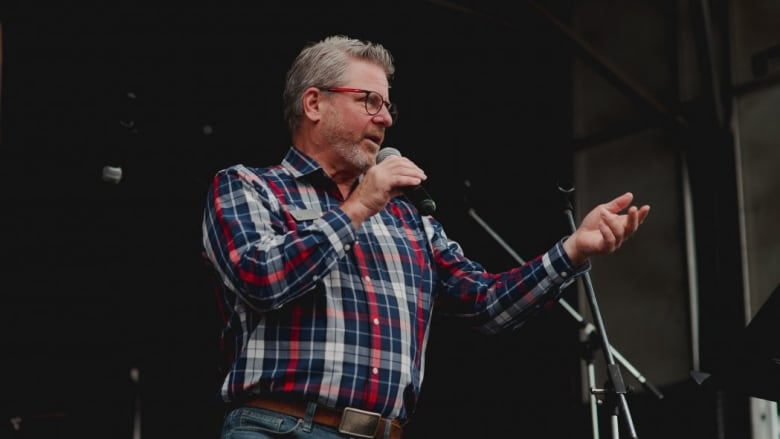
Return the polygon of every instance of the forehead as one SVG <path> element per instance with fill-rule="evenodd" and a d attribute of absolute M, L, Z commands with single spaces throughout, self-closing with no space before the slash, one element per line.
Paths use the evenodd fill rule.
<path fill-rule="evenodd" d="M 389 87 L 388 81 L 385 73 L 382 67 L 376 64 L 363 60 L 351 60 L 347 70 L 346 78 L 347 84 L 352 87 L 376 91 L 382 94 L 386 95 L 388 91 Z"/>

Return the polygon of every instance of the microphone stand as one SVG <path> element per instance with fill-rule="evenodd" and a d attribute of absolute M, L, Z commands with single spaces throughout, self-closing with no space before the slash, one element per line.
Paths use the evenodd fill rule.
<path fill-rule="evenodd" d="M 599 313 L 589 276 L 587 272 L 584 275 L 591 299 L 591 309 L 599 324 L 599 329 L 587 321 L 571 306 L 562 298 L 557 301 L 578 323 L 586 335 L 585 346 L 583 353 L 587 365 L 589 382 L 591 391 L 590 400 L 590 405 L 593 439 L 599 439 L 599 426 L 597 414 L 598 399 L 596 395 L 607 394 L 606 390 L 595 388 L 595 371 L 593 363 L 593 354 L 598 344 L 593 342 L 593 338 L 599 334 L 606 334 L 603 322 Z M 634 378 L 659 399 L 664 397 L 660 390 L 646 379 L 633 365 L 610 344 L 605 335 L 600 338 L 600 344 L 607 357 L 609 375 L 612 382 L 613 392 L 621 397 L 620 407 L 624 407 L 630 432 L 633 438 L 637 438 L 625 398 L 625 388 L 619 369 L 614 362 L 615 357 L 624 368 L 630 372 Z M 473 208 L 469 208 L 468 213 L 475 221 L 521 265 L 525 264 L 524 260 L 479 216 Z M 559 187 L 560 191 L 566 195 L 565 211 L 572 231 L 576 230 L 572 214 L 573 209 L 567 195 L 572 192 L 574 188 L 566 189 Z M 613 433 L 617 438 L 617 405 L 615 405 L 612 425 Z M 620 394 L 617 392 L 618 388 L 614 383 L 619 383 Z M 468 180 L 465 186 L 470 187 Z"/>
<path fill-rule="evenodd" d="M 617 417 L 622 411 L 631 439 L 637 437 L 625 395 L 627 391 L 620 369 L 616 364 L 608 341 L 604 322 L 601 316 L 592 283 L 588 271 L 582 275 L 592 314 L 596 323 L 598 333 L 607 365 L 609 389 L 598 389 L 592 388 L 591 392 L 596 395 L 604 395 L 611 411 L 611 427 L 614 438 L 619 438 Z M 573 208 L 569 196 L 574 190 L 573 186 L 563 188 L 559 185 L 558 189 L 563 194 L 564 202 L 564 213 L 567 217 L 572 233 L 576 230 L 573 214 Z"/>

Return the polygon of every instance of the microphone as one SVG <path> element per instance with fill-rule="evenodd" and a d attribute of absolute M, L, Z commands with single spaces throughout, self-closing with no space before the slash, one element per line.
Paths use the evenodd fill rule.
<path fill-rule="evenodd" d="M 401 188 L 404 194 L 418 210 L 422 215 L 430 215 L 434 213 L 436 209 L 436 204 L 421 184 L 413 187 L 405 187 Z M 399 150 L 391 147 L 386 147 L 379 150 L 376 161 L 377 165 L 390 156 L 402 156 Z"/>

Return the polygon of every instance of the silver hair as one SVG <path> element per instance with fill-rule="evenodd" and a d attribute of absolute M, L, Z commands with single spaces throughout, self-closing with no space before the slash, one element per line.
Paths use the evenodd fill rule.
<path fill-rule="evenodd" d="M 389 82 L 395 70 L 392 57 L 388 50 L 380 44 L 351 38 L 341 35 L 333 35 L 316 42 L 307 44 L 296 57 L 287 73 L 283 97 L 283 116 L 291 133 L 295 131 L 303 115 L 302 95 L 307 88 L 311 87 L 326 88 L 338 86 L 343 79 L 347 69 L 350 58 L 354 58 L 371 62 L 383 68 Z"/>

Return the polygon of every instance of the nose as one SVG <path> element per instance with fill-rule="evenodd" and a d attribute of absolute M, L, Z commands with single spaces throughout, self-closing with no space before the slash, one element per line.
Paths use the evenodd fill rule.
<path fill-rule="evenodd" d="M 373 116 L 373 120 L 378 123 L 380 123 L 385 126 L 389 127 L 393 125 L 395 121 L 389 111 L 385 105 L 383 105 L 379 113 Z"/>

